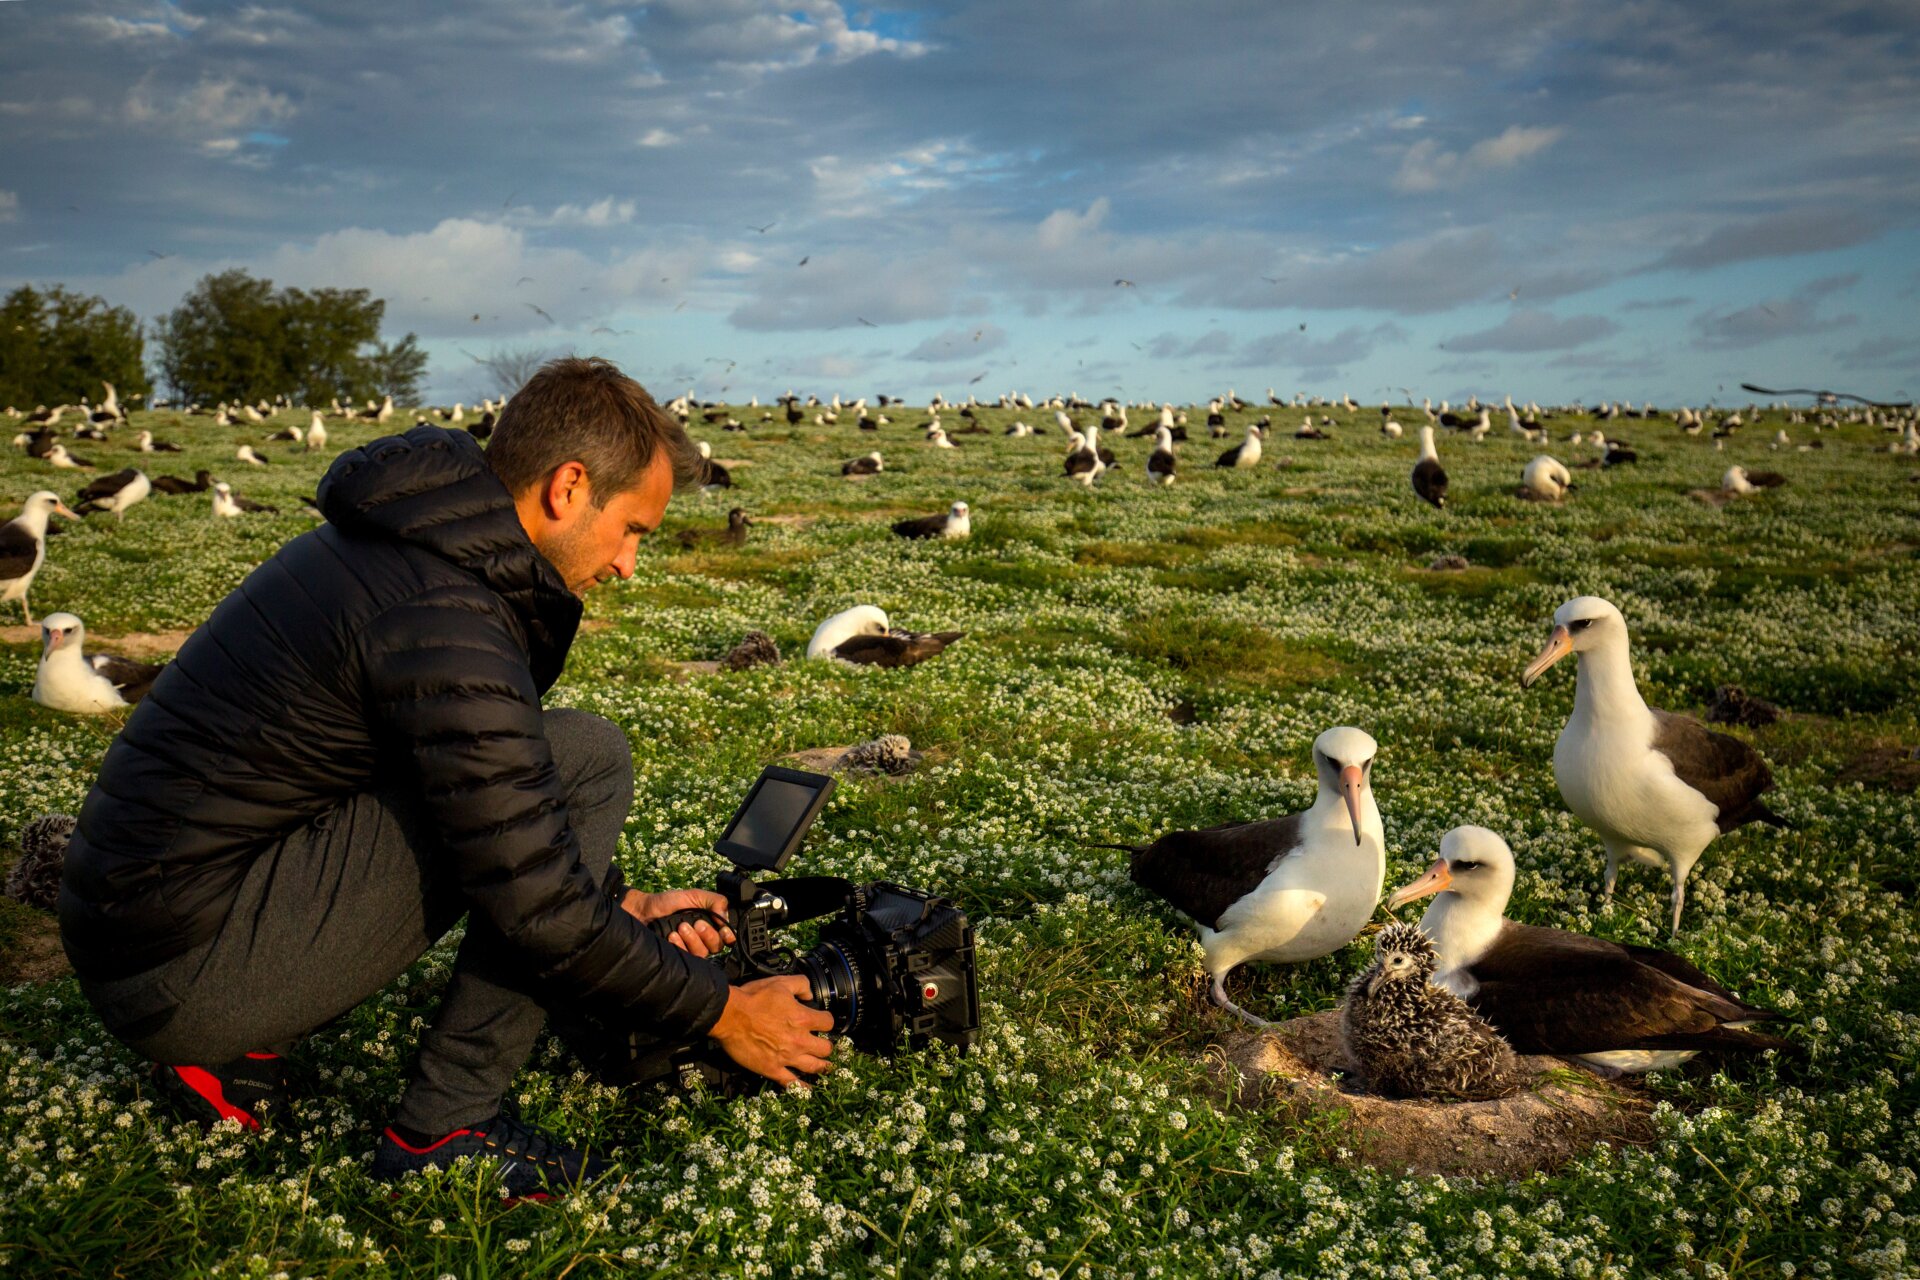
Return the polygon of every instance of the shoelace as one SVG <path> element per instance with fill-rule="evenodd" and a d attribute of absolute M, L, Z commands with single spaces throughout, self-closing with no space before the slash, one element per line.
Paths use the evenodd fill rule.
<path fill-rule="evenodd" d="M 566 1161 L 555 1156 L 556 1151 L 562 1155 L 574 1155 L 572 1151 L 542 1131 L 503 1112 L 479 1131 L 511 1154 L 531 1161 L 567 1168 Z"/>

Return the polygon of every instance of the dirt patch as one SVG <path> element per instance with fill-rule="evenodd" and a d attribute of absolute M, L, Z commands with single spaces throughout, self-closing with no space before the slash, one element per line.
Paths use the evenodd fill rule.
<path fill-rule="evenodd" d="M 1869 750 L 1848 761 L 1835 775 L 1836 785 L 1844 785 L 1858 782 L 1867 787 L 1910 793 L 1920 787 L 1920 760 L 1909 747 L 1889 746 Z"/>
<path fill-rule="evenodd" d="M 792 753 L 782 758 L 783 762 L 803 771 L 822 773 L 848 772 L 852 770 L 842 762 L 854 743 L 841 746 L 829 746 L 809 749 Z M 907 752 L 912 771 L 916 771 L 928 762 L 938 763 L 945 758 L 945 753 L 938 750 L 924 752 L 916 749 Z M 900 781 L 909 774 L 891 775 L 862 769 L 858 771 L 862 776 L 885 782 Z"/>
<path fill-rule="evenodd" d="M 1293 1019 L 1265 1032 L 1237 1031 L 1207 1051 L 1222 1095 L 1235 1105 L 1291 1112 L 1336 1124 L 1346 1161 L 1399 1172 L 1509 1178 L 1558 1169 L 1603 1141 L 1640 1145 L 1652 1140 L 1651 1103 L 1636 1091 L 1600 1079 L 1555 1057 L 1521 1056 L 1519 1062 L 1532 1081 L 1528 1088 L 1496 1101 L 1461 1102 L 1392 1099 L 1365 1092 L 1342 1048 L 1339 1010 Z"/>
<path fill-rule="evenodd" d="M 815 523 L 816 517 L 801 515 L 755 515 L 752 520 L 757 524 L 780 525 L 803 529 L 808 527 Z"/>
<path fill-rule="evenodd" d="M 68 975 L 71 970 L 60 941 L 57 919 L 51 915 L 10 901 L 0 901 L 0 969 L 0 987 L 52 980 Z"/>
<path fill-rule="evenodd" d="M 122 656 L 142 658 L 173 655 L 191 634 L 191 629 L 157 633 L 135 632 L 119 636 L 97 635 L 89 631 L 86 637 L 86 648 L 92 651 L 113 653 Z M 0 643 L 37 646 L 41 641 L 40 628 L 36 626 L 0 626 Z"/>
<path fill-rule="evenodd" d="M 669 664 L 672 678 L 683 682 L 695 676 L 714 674 L 720 670 L 720 662 L 713 660 L 698 660 L 694 661 L 674 661 Z"/>

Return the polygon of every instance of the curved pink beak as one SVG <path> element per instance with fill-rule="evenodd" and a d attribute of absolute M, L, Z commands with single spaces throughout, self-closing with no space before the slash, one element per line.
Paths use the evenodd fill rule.
<path fill-rule="evenodd" d="M 1542 651 L 1522 672 L 1520 679 L 1523 688 L 1529 687 L 1548 669 L 1572 651 L 1570 632 L 1566 626 L 1556 625 L 1552 630 L 1548 643 Z"/>
<path fill-rule="evenodd" d="M 1340 775 L 1340 786 L 1352 824 L 1356 847 L 1361 843 L 1361 798 L 1366 785 L 1364 772 L 1359 766 L 1349 765 L 1342 769 Z"/>
<path fill-rule="evenodd" d="M 1436 860 L 1420 878 L 1393 892 L 1387 899 L 1387 906 L 1391 910 L 1411 901 L 1447 890 L 1451 883 L 1449 864 L 1442 858 Z"/>

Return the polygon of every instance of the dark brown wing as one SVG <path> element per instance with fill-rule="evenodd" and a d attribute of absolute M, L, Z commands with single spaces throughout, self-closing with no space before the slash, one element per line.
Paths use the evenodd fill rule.
<path fill-rule="evenodd" d="M 233 500 L 241 510 L 250 512 L 278 513 L 278 507 L 243 498 L 238 495 L 233 495 Z"/>
<path fill-rule="evenodd" d="M 1065 474 L 1070 477 L 1086 473 L 1095 469 L 1095 456 L 1091 450 L 1083 448 L 1070 454 L 1065 460 L 1064 466 Z"/>
<path fill-rule="evenodd" d="M 141 700 L 149 691 L 166 664 L 146 664 L 107 654 L 90 654 L 87 661 L 95 671 L 104 676 L 118 689 L 127 703 L 132 704 Z"/>
<path fill-rule="evenodd" d="M 1430 458 L 1419 461 L 1412 472 L 1412 484 L 1417 495 L 1437 507 L 1443 506 L 1449 481 L 1444 470 L 1438 462 Z"/>
<path fill-rule="evenodd" d="M 81 504 L 111 498 L 121 489 L 132 482 L 137 474 L 135 469 L 127 468 L 89 483 L 77 495 L 76 503 Z"/>
<path fill-rule="evenodd" d="M 1626 952 L 1641 964 L 1656 969 L 1685 984 L 1713 994 L 1742 1008 L 1749 1017 L 1756 1019 L 1771 1019 L 1781 1016 L 1775 1011 L 1747 1003 L 1681 956 L 1658 948 L 1629 944 L 1620 944 Z"/>
<path fill-rule="evenodd" d="M 1151 844 L 1135 850 L 1130 863 L 1131 879 L 1203 925 L 1214 928 L 1225 911 L 1264 881 L 1276 861 L 1302 844 L 1299 814 L 1275 819 L 1166 833 Z"/>
<path fill-rule="evenodd" d="M 1771 821 L 1777 825 L 1781 821 L 1759 801 L 1759 797 L 1774 786 L 1770 769 L 1757 751 L 1736 737 L 1710 730 L 1693 717 L 1654 710 L 1657 728 L 1652 746 L 1670 761 L 1678 778 L 1717 805 L 1716 823 L 1722 834 L 1751 821 Z"/>
<path fill-rule="evenodd" d="M 895 523 L 892 527 L 894 533 L 905 538 L 928 538 L 940 535 L 946 524 L 947 516 L 945 514 L 904 520 Z"/>
<path fill-rule="evenodd" d="M 1724 1027 L 1753 1017 L 1746 1006 L 1639 961 L 1620 945 L 1583 935 L 1508 921 L 1488 952 L 1467 971 L 1480 986 L 1468 1002 L 1521 1053 L 1572 1054 L 1636 1048 L 1704 1048 L 1730 1045 L 1753 1039 Z"/>
<path fill-rule="evenodd" d="M 1237 465 L 1237 460 L 1243 446 L 1237 446 L 1224 452 L 1217 460 L 1216 467 L 1222 468 L 1233 467 Z"/>
<path fill-rule="evenodd" d="M 24 576 L 34 567 L 41 544 L 24 528 L 15 521 L 0 527 L 0 581 L 10 581 Z"/>
<path fill-rule="evenodd" d="M 1786 477 L 1780 473 L 1769 471 L 1747 472 L 1747 479 L 1750 484 L 1759 488 L 1769 488 L 1782 486 L 1787 483 Z"/>
<path fill-rule="evenodd" d="M 192 482 L 168 475 L 154 477 L 151 483 L 153 488 L 165 494 L 175 495 L 198 491 L 198 487 Z"/>
<path fill-rule="evenodd" d="M 834 648 L 834 656 L 850 663 L 891 668 L 912 666 L 938 655 L 950 644 L 964 636 L 965 632 L 919 633 L 897 631 L 882 635 L 865 635 L 853 637 Z"/>

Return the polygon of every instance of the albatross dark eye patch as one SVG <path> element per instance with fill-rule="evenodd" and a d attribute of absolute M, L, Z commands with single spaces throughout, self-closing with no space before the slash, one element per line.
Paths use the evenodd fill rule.
<path fill-rule="evenodd" d="M 1480 864 L 1474 861 L 1457 861 L 1451 864 L 1451 870 L 1455 872 L 1469 871 L 1477 868 Z"/>
<path fill-rule="evenodd" d="M 1579 619 L 1572 621 L 1569 625 L 1569 629 L 1573 631 L 1583 630 L 1591 625 L 1594 620 L 1589 618 L 1587 619 Z"/>

